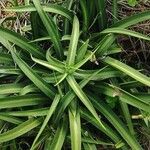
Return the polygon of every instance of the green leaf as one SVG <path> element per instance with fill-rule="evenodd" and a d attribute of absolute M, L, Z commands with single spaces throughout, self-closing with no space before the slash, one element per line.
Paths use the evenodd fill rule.
<path fill-rule="evenodd" d="M 12 123 L 17 125 L 22 123 L 23 121 L 20 119 L 15 117 L 9 116 L 5 114 L 0 114 L 0 120 L 1 120 Z"/>
<path fill-rule="evenodd" d="M 126 28 L 133 25 L 138 24 L 140 22 L 142 22 L 150 19 L 150 11 L 143 11 L 145 12 L 141 12 L 137 14 L 131 15 L 130 17 L 126 17 L 126 18 L 119 21 L 112 25 L 112 27 Z"/>
<path fill-rule="evenodd" d="M 14 67 L 12 67 L 2 66 L 0 69 L 0 74 L 9 74 L 14 75 L 12 74 L 19 75 L 22 73 L 21 70 Z"/>
<path fill-rule="evenodd" d="M 36 73 L 19 57 L 14 51 L 15 50 L 11 50 L 12 56 L 14 60 L 17 64 L 19 67 L 30 80 L 44 93 L 49 97 L 52 99 L 54 97 L 55 93 L 55 89 L 47 83 Z"/>
<path fill-rule="evenodd" d="M 52 49 L 48 49 L 46 53 L 46 58 L 49 63 L 54 65 L 55 66 L 62 68 L 64 68 L 65 63 L 61 61 L 60 61 L 52 56 L 51 53 L 53 52 L 49 51 Z"/>
<path fill-rule="evenodd" d="M 142 149 L 140 145 L 136 140 L 134 136 L 131 135 L 129 131 L 128 131 L 126 127 L 114 112 L 110 109 L 108 105 L 107 105 L 102 101 L 100 101 L 98 97 L 95 97 L 97 96 L 89 92 L 88 93 L 88 94 L 87 94 L 92 102 L 96 109 L 103 114 L 116 129 L 119 133 L 124 139 L 131 147 L 133 149 L 140 150 Z M 90 93 L 90 96 L 89 94 Z"/>
<path fill-rule="evenodd" d="M 51 17 L 46 14 L 46 13 L 43 9 L 40 3 L 40 0 L 33 0 L 33 2 L 40 17 L 48 33 L 51 38 L 52 42 L 53 42 L 56 53 L 58 57 L 58 58 L 62 59 L 63 57 L 63 51 L 62 46 L 61 44 L 59 35 L 58 30 L 53 21 Z"/>
<path fill-rule="evenodd" d="M 56 86 L 62 82 L 67 76 L 69 74 L 65 73 L 64 73 L 62 77 L 54 86 Z"/>
<path fill-rule="evenodd" d="M 44 5 L 42 5 L 42 7 L 45 12 L 49 12 L 59 14 L 69 19 L 70 20 L 72 20 L 73 15 L 72 12 L 65 8 L 59 5 L 51 4 L 50 5 L 48 4 Z M 3 11 L 12 12 L 31 12 L 36 11 L 36 9 L 33 5 L 30 5 L 26 6 L 20 6 L 8 8 L 3 9 Z"/>
<path fill-rule="evenodd" d="M 115 35 L 111 34 L 108 34 L 103 38 L 102 39 L 97 45 L 95 49 L 97 49 L 96 54 L 95 53 L 96 57 L 102 56 L 106 53 L 107 53 L 108 50 L 111 46 L 115 40 L 116 39 Z"/>
<path fill-rule="evenodd" d="M 32 92 L 39 92 L 40 91 L 35 85 L 31 84 L 32 85 L 28 85 L 21 89 L 19 93 L 19 95 L 25 95 Z"/>
<path fill-rule="evenodd" d="M 103 128 L 102 127 L 100 123 L 85 109 L 82 108 L 80 111 L 81 112 L 81 116 L 83 119 L 87 121 L 99 130 L 106 134 L 111 139 L 116 143 L 119 143 L 117 142 L 122 141 L 120 135 L 106 123 L 103 121 L 102 120 L 104 127 L 105 125 L 105 129 Z"/>
<path fill-rule="evenodd" d="M 127 65 L 115 59 L 110 57 L 105 57 L 107 58 L 102 59 L 102 61 L 109 65 L 110 65 L 115 68 L 123 72 L 136 80 L 150 87 L 150 78 L 146 76 L 138 71 Z"/>
<path fill-rule="evenodd" d="M 8 131 L 1 134 L 0 135 L 0 143 L 6 142 L 16 138 L 30 131 L 39 125 L 40 125 L 41 121 L 38 119 L 29 119 L 29 120 L 24 122 L 16 127 Z"/>
<path fill-rule="evenodd" d="M 113 146 L 115 145 L 113 144 L 110 142 L 110 143 L 102 141 L 96 137 L 93 137 L 95 136 L 91 133 L 93 132 L 91 132 L 87 129 L 84 130 L 83 128 L 82 133 L 82 137 L 83 135 L 82 140 L 83 144 L 85 144 L 85 143 L 92 147 L 92 145 L 95 146 L 95 147 L 97 150 L 96 145 L 105 145 L 108 146 L 106 145 Z"/>
<path fill-rule="evenodd" d="M 60 72 L 60 73 L 64 73 L 65 69 L 58 65 L 56 65 L 58 64 L 54 62 L 52 63 L 51 63 L 47 61 L 42 60 L 32 57 L 32 60 L 37 63 L 50 69 L 53 70 Z"/>
<path fill-rule="evenodd" d="M 31 94 L 33 95 L 19 96 L 12 96 L 1 98 L 0 99 L 0 109 L 9 108 L 19 107 L 28 106 L 32 106 L 47 103 L 45 102 L 49 99 L 38 94 L 35 95 Z"/>
<path fill-rule="evenodd" d="M 13 84 L 1 84 L 0 87 L 0 94 L 6 94 L 19 93 L 24 86 L 22 85 L 24 84 L 17 84 L 11 83 Z"/>
<path fill-rule="evenodd" d="M 58 127 L 54 137 L 52 141 L 52 143 L 49 143 L 47 148 L 45 149 L 54 150 L 61 150 L 65 139 L 66 137 L 67 132 L 68 128 L 68 125 L 66 117 L 64 117 L 62 123 L 61 121 Z"/>
<path fill-rule="evenodd" d="M 121 108 L 121 110 L 125 119 L 130 132 L 134 137 L 135 134 L 133 124 L 132 122 L 130 113 L 129 108 L 127 103 L 120 101 L 119 101 Z M 119 85 L 118 81 L 115 77 L 114 79 L 111 79 L 112 84 L 115 86 L 120 88 Z M 108 97 L 111 98 L 114 102 L 115 98 L 117 100 L 119 99 L 116 97 Z"/>
<path fill-rule="evenodd" d="M 60 118 L 62 114 L 66 108 L 69 104 L 75 97 L 76 96 L 74 92 L 70 90 L 70 91 L 67 92 L 65 96 L 64 96 L 60 102 L 56 111 L 57 112 L 55 116 L 55 121 L 53 122 L 57 122 Z M 82 88 L 91 80 L 99 73 L 104 70 L 105 70 L 106 67 L 105 67 L 101 69 L 100 69 L 95 72 L 92 72 L 92 74 L 90 74 L 83 80 L 79 83 L 79 86 Z M 91 105 L 90 103 L 89 105 Z"/>
<path fill-rule="evenodd" d="M 88 109 L 97 120 L 98 121 L 99 121 L 104 128 L 105 128 L 101 122 L 99 117 L 94 108 L 92 104 L 88 98 L 82 90 L 80 86 L 81 85 L 77 85 L 79 84 L 75 81 L 74 77 L 73 77 L 69 75 L 68 74 L 67 78 L 66 78 L 68 83 L 72 89 L 79 98 Z"/>
<path fill-rule="evenodd" d="M 37 141 L 45 128 L 47 124 L 55 110 L 57 106 L 60 99 L 60 95 L 56 95 L 47 113 L 47 114 L 46 118 L 45 118 L 43 123 L 37 135 L 32 144 L 31 149 L 32 150 Z"/>
<path fill-rule="evenodd" d="M 121 28 L 109 28 L 107 29 L 102 31 L 101 34 L 107 34 L 111 33 L 120 34 L 131 36 L 142 39 L 150 41 L 150 37 L 147 36 L 143 34 L 133 31 Z"/>
<path fill-rule="evenodd" d="M 86 53 L 88 47 L 89 39 L 85 42 L 84 42 L 77 52 L 76 61 L 77 62 L 81 61 L 84 57 Z"/>
<path fill-rule="evenodd" d="M 107 27 L 107 23 L 106 8 L 106 1 L 104 0 L 99 0 L 101 1 L 97 0 L 96 0 L 95 4 L 96 2 L 97 13 L 99 14 L 98 21 L 100 29 L 102 30 Z"/>
<path fill-rule="evenodd" d="M 104 84 L 102 85 L 98 85 L 96 86 L 100 91 L 102 93 L 109 96 L 114 97 L 119 97 L 120 100 L 133 106 L 148 112 L 150 112 L 150 104 L 147 103 L 149 102 L 145 102 L 140 99 L 137 97 L 117 87 L 112 85 Z"/>
<path fill-rule="evenodd" d="M 123 76 L 125 75 L 120 72 L 121 71 L 115 70 L 112 68 L 107 67 L 107 69 L 106 67 L 103 71 L 103 69 L 92 78 L 91 80 L 97 81 L 107 79 L 113 77 L 118 77 Z M 99 71 L 97 70 L 80 70 L 82 69 L 78 70 L 75 72 L 73 74 L 76 79 L 86 79 L 95 72 Z"/>
<path fill-rule="evenodd" d="M 112 5 L 112 11 L 113 23 L 117 22 L 118 18 L 117 20 L 118 14 L 118 2 L 117 4 L 118 1 L 117 0 L 113 0 Z"/>
<path fill-rule="evenodd" d="M 126 28 L 130 26 L 138 23 L 149 19 L 150 17 L 150 11 L 148 11 L 146 12 L 140 13 L 127 18 L 120 21 L 119 21 L 112 26 L 113 27 Z M 112 34 L 108 35 L 110 34 L 107 35 L 102 39 L 100 43 L 101 43 L 100 49 L 97 51 L 96 56 L 98 57 L 103 55 L 110 47 L 115 40 L 116 39 L 114 35 Z"/>
<path fill-rule="evenodd" d="M 0 53 L 0 63 L 9 64 L 10 64 L 14 61 L 13 60 L 10 54 L 6 54 Z"/>
<path fill-rule="evenodd" d="M 137 0 L 128 0 L 128 3 L 129 5 L 134 7 L 137 3 L 138 4 Z"/>
<path fill-rule="evenodd" d="M 94 144 L 87 143 L 83 143 L 84 150 L 97 150 L 96 145 Z"/>
<path fill-rule="evenodd" d="M 89 17 L 88 13 L 87 4 L 86 0 L 80 0 L 81 10 L 82 10 L 83 22 L 83 27 L 82 28 L 83 32 L 87 32 L 89 24 Z"/>
<path fill-rule="evenodd" d="M 72 68 L 74 69 L 72 70 L 77 70 L 78 69 L 82 66 L 88 61 L 92 59 L 92 56 L 94 56 L 95 50 L 94 52 L 88 51 L 86 55 L 85 54 L 85 58 L 84 58 L 79 62 L 75 64 Z"/>
<path fill-rule="evenodd" d="M 78 43 L 79 35 L 79 21 L 77 17 L 75 16 L 74 15 L 73 26 L 73 27 L 70 41 L 68 53 L 67 58 L 67 65 L 69 66 L 74 65 L 75 58 L 76 56 L 76 52 Z"/>
<path fill-rule="evenodd" d="M 24 50 L 28 52 L 34 56 L 38 57 L 39 58 L 45 58 L 44 54 L 41 49 L 32 43 L 29 43 L 29 40 L 18 34 L 14 32 L 9 30 L 2 27 L 0 27 L 0 33 L 1 37 L 2 37 L 4 38 L 0 38 L 0 43 L 1 41 L 3 45 L 4 42 L 7 42 L 6 45 L 7 45 L 8 41 L 13 42 L 11 43 L 15 44 L 20 47 Z M 8 46 L 9 48 L 9 45 Z"/>
<path fill-rule="evenodd" d="M 35 117 L 42 116 L 46 116 L 48 111 L 48 108 L 42 108 L 38 109 L 34 109 L 28 110 L 14 111 L 0 112 L 0 115 L 7 115 L 11 116 L 26 117 L 31 117 L 29 116 L 33 117 L 31 116 Z M 41 105 L 43 101 L 44 102 L 42 99 L 41 103 Z"/>
<path fill-rule="evenodd" d="M 69 109 L 69 118 L 70 126 L 71 142 L 71 146 L 72 150 L 81 150 L 81 129 L 80 116 L 80 112 L 78 106 L 78 104 L 75 98 L 74 101 L 71 102 Z"/>
<path fill-rule="evenodd" d="M 150 93 L 143 93 L 137 92 L 139 93 L 133 93 L 133 95 L 134 95 L 138 98 L 145 102 L 145 103 L 149 103 L 150 105 Z"/>

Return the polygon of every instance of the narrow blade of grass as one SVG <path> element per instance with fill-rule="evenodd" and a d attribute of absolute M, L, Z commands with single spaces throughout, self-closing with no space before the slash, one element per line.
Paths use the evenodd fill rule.
<path fill-rule="evenodd" d="M 101 30 L 102 30 L 107 27 L 107 23 L 106 8 L 106 1 L 104 0 L 99 0 L 101 1 L 98 0 L 94 3 L 96 3 L 97 11 L 99 15 L 98 20 L 99 26 Z"/>
<path fill-rule="evenodd" d="M 88 13 L 87 4 L 86 0 L 80 0 L 81 10 L 82 10 L 83 22 L 83 27 L 82 28 L 83 32 L 85 32 L 86 33 L 88 29 L 89 23 L 89 17 Z"/>
<path fill-rule="evenodd" d="M 97 48 L 96 55 L 95 53 L 96 57 L 102 56 L 106 53 L 107 53 L 108 50 L 111 46 L 115 40 L 115 38 L 116 40 L 115 35 L 111 34 L 107 34 L 103 39 L 102 37 L 102 40 L 98 43 L 96 47 Z"/>
<path fill-rule="evenodd" d="M 112 13 L 113 17 L 112 15 L 113 19 L 113 23 L 115 23 L 119 20 L 117 19 L 118 15 L 118 7 L 117 0 L 113 0 L 112 7 Z"/>
<path fill-rule="evenodd" d="M 6 74 L 10 75 L 8 74 L 14 75 L 12 74 L 16 75 L 20 75 L 22 73 L 21 70 L 14 67 L 12 67 L 2 66 L 0 69 L 0 74 L 4 74 L 8 75 Z"/>
<path fill-rule="evenodd" d="M 19 93 L 19 95 L 25 95 L 32 92 L 36 93 L 34 92 L 39 92 L 40 90 L 33 84 L 29 85 L 28 85 L 21 89 Z"/>

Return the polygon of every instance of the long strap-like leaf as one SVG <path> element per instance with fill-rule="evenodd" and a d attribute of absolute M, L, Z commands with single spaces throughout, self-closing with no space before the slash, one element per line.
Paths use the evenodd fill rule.
<path fill-rule="evenodd" d="M 46 117 L 36 137 L 37 138 L 35 138 L 33 143 L 31 149 L 32 150 L 37 141 L 42 133 L 47 124 L 55 110 L 57 106 L 60 99 L 60 95 L 56 95 L 50 107 Z"/>
<path fill-rule="evenodd" d="M 8 131 L 1 134 L 0 135 L 0 143 L 6 142 L 16 138 L 28 132 L 33 129 L 39 125 L 40 125 L 41 121 L 38 119 L 31 119 L 27 121 L 12 129 Z"/>
<path fill-rule="evenodd" d="M 41 19 L 48 33 L 51 38 L 52 42 L 53 42 L 56 53 L 60 60 L 61 59 L 63 58 L 63 51 L 62 46 L 61 44 L 59 35 L 58 30 L 53 21 L 51 17 L 50 18 L 43 9 L 40 3 L 40 0 L 33 0 L 33 2 Z"/>
<path fill-rule="evenodd" d="M 6 40 L 6 42 L 9 41 L 15 44 L 20 47 L 24 50 L 28 52 L 34 56 L 39 58 L 43 58 L 43 59 L 45 58 L 44 54 L 40 48 L 32 43 L 29 43 L 29 40 L 18 34 L 14 32 L 9 30 L 2 27 L 0 27 L 0 42 L 2 42 L 2 45 Z"/>
<path fill-rule="evenodd" d="M 53 4 L 55 5 L 51 4 L 50 5 L 46 4 L 48 5 L 42 5 L 42 7 L 45 12 L 49 12 L 59 14 L 63 16 L 64 16 L 70 20 L 72 20 L 73 14 L 67 9 L 59 5 Z M 25 6 L 17 6 L 9 8 L 6 8 L 2 11 L 11 12 L 31 12 L 36 11 L 36 8 L 32 5 L 29 5 Z"/>
<path fill-rule="evenodd" d="M 44 81 L 40 76 L 36 73 L 22 60 L 14 51 L 15 50 L 11 50 L 12 56 L 14 60 L 17 64 L 19 67 L 30 80 L 44 93 L 48 96 L 48 97 L 53 98 L 55 94 L 55 89 Z"/>
<path fill-rule="evenodd" d="M 67 64 L 68 66 L 73 65 L 74 65 L 76 54 L 77 47 L 79 36 L 79 21 L 77 17 L 75 16 L 74 15 L 73 26 L 73 27 L 70 41 L 68 53 L 67 58 Z"/>
<path fill-rule="evenodd" d="M 146 76 L 138 71 L 127 65 L 115 59 L 110 57 L 106 57 L 106 58 L 102 60 L 104 62 L 121 71 L 130 76 L 136 80 L 150 87 L 150 78 Z"/>
<path fill-rule="evenodd" d="M 68 74 L 67 78 L 66 78 L 68 83 L 72 89 L 79 98 L 88 109 L 97 120 L 98 121 L 100 122 L 103 127 L 104 127 L 100 120 L 100 117 L 99 119 L 98 115 L 95 110 L 92 104 L 81 88 L 79 84 L 75 81 L 74 77 L 73 77 L 69 75 Z"/>

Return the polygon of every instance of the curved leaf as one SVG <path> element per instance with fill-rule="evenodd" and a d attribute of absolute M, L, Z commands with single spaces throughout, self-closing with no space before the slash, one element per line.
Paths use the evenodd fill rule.
<path fill-rule="evenodd" d="M 3 44 L 4 39 L 5 41 L 9 41 L 13 43 L 14 44 L 15 44 L 20 47 L 24 50 L 29 52 L 30 53 L 34 56 L 38 57 L 39 58 L 45 58 L 44 54 L 41 49 L 32 43 L 29 43 L 29 40 L 18 34 L 14 32 L 9 30 L 2 27 L 0 27 L 0 36 L 4 38 L 2 39 L 0 37 L 0 41 L 1 43 L 1 39 Z"/>
<path fill-rule="evenodd" d="M 113 25 L 111 26 L 115 27 L 126 28 L 130 26 L 134 25 L 140 22 L 145 21 L 150 19 L 150 11 L 144 11 L 146 12 L 141 12 L 137 14 L 133 15 L 122 20 L 117 22 Z"/>
<path fill-rule="evenodd" d="M 143 34 L 133 31 L 127 29 L 119 28 L 109 28 L 107 29 L 102 31 L 101 34 L 107 34 L 111 33 L 120 34 L 131 36 L 142 39 L 150 41 L 150 37 L 147 36 Z"/>
<path fill-rule="evenodd" d="M 78 86 L 78 84 L 72 76 L 68 75 L 66 78 L 68 83 L 72 89 L 79 98 L 88 109 L 96 119 L 97 121 L 101 123 L 102 127 L 104 127 L 105 128 L 101 122 L 99 117 L 94 108 L 92 104 L 88 98 L 82 90 L 80 86 L 79 84 Z"/>
<path fill-rule="evenodd" d="M 48 4 L 46 5 L 42 5 L 42 7 L 44 11 L 54 13 L 59 14 L 63 16 L 64 16 L 70 20 L 72 20 L 73 14 L 67 9 L 59 5 L 52 4 L 48 5 Z M 2 11 L 17 12 L 29 12 L 36 11 L 36 8 L 32 5 L 28 5 L 26 6 L 17 6 L 9 8 L 2 9 L 4 10 Z"/>
<path fill-rule="evenodd" d="M 47 124 L 55 110 L 57 106 L 60 99 L 60 95 L 56 95 L 50 107 L 48 113 L 47 111 L 47 115 L 38 133 L 36 137 L 33 142 L 32 147 L 31 145 L 31 150 L 32 150 L 37 141 L 42 133 Z"/>
<path fill-rule="evenodd" d="M 131 135 L 129 131 L 128 131 L 126 127 L 118 117 L 109 107 L 110 106 L 105 105 L 105 103 L 104 102 L 99 100 L 100 99 L 91 93 L 90 92 L 90 96 L 88 92 L 88 95 L 90 99 L 93 103 L 96 109 L 104 115 L 116 129 L 119 133 L 124 139 L 131 147 L 132 149 L 141 150 L 142 150 L 141 146 L 140 145 L 136 140 L 134 136 Z"/>
<path fill-rule="evenodd" d="M 17 64 L 19 67 L 30 80 L 44 93 L 48 96 L 48 97 L 53 98 L 55 94 L 55 89 L 47 83 L 36 73 L 19 57 L 14 51 L 15 50 L 11 50 L 12 56 L 14 60 Z"/>
<path fill-rule="evenodd" d="M 63 57 L 63 51 L 62 46 L 61 44 L 59 35 L 58 30 L 53 21 L 51 17 L 46 14 L 46 13 L 43 9 L 40 3 L 40 0 L 33 0 L 33 2 L 40 17 L 48 33 L 51 38 L 52 42 L 53 42 L 56 53 L 58 57 L 58 58 L 62 59 Z"/>
<path fill-rule="evenodd" d="M 40 125 L 41 121 L 38 119 L 29 119 L 31 120 L 25 121 L 25 122 L 10 130 L 1 134 L 0 135 L 0 143 L 6 142 L 16 138 L 28 132 L 33 129 L 39 125 Z"/>
<path fill-rule="evenodd" d="M 123 72 L 136 80 L 150 87 L 150 78 L 146 76 L 138 71 L 127 65 L 115 59 L 110 57 L 107 57 L 101 60 L 106 63 L 107 64 L 108 64 L 117 69 Z"/>

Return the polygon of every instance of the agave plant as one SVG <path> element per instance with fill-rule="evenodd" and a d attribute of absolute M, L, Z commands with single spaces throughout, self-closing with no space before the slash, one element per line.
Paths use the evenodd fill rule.
<path fill-rule="evenodd" d="M 30 12 L 31 29 L 30 34 L 26 34 L 26 37 L 0 26 L 0 38 L 1 46 L 0 61 L 1 65 L 0 72 L 1 83 L 0 88 L 0 106 L 1 132 L 0 137 L 1 149 L 9 148 L 18 149 L 19 145 L 22 141 L 29 144 L 28 149 L 44 149 L 55 150 L 64 149 L 81 150 L 96 149 L 100 146 L 107 148 L 112 147 L 116 149 L 130 149 L 141 150 L 142 148 L 138 141 L 131 116 L 133 111 L 128 108 L 133 108 L 139 113 L 145 112 L 150 113 L 150 94 L 140 94 L 141 88 L 145 86 L 150 87 L 150 78 L 137 70 L 120 61 L 116 54 L 121 52 L 121 48 L 119 47 L 116 39 L 121 35 L 144 39 L 150 42 L 150 37 L 134 31 L 128 30 L 128 27 L 143 21 L 150 19 L 150 11 L 137 14 L 120 21 L 113 20 L 110 26 L 106 15 L 106 0 L 99 1 L 97 0 L 91 1 L 81 0 L 80 2 L 71 0 L 58 5 L 54 4 L 40 4 L 40 0 L 32 0 L 33 4 L 8 8 L 2 11 L 11 11 L 19 13 Z M 117 13 L 115 8 L 117 4 L 114 0 L 113 13 L 116 17 Z M 109 102 L 114 103 L 114 108 Z M 80 17 L 82 21 L 78 21 Z"/>

